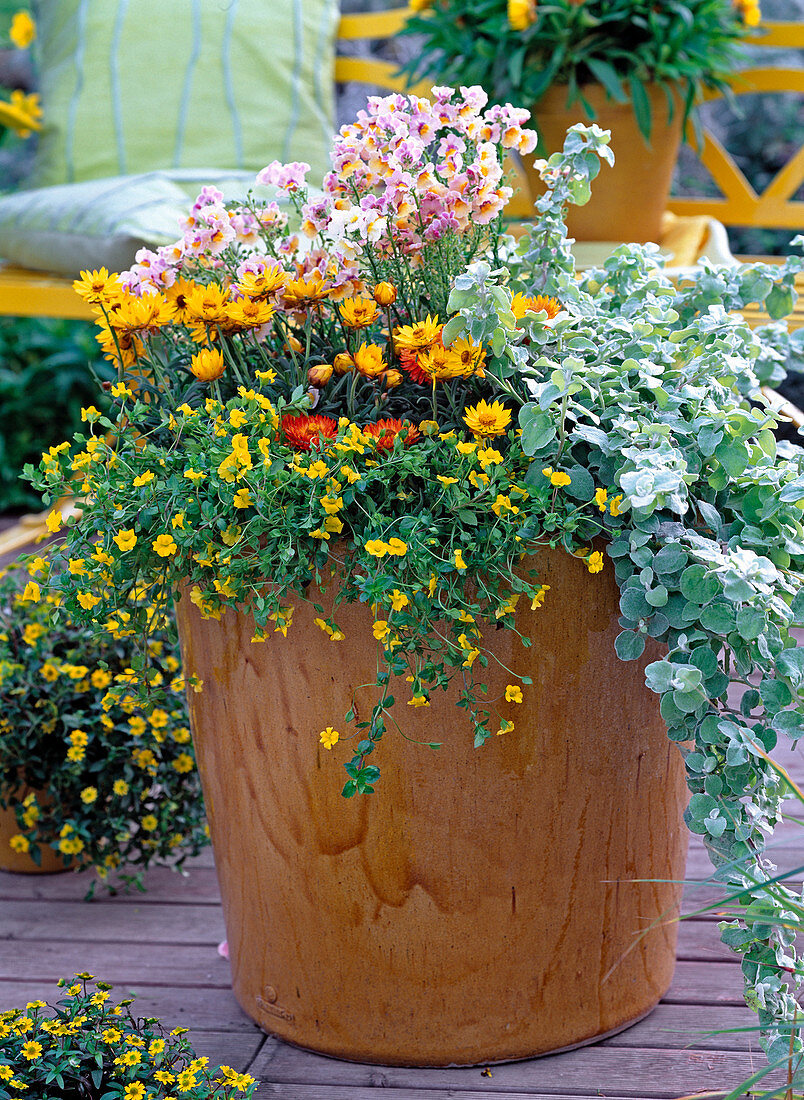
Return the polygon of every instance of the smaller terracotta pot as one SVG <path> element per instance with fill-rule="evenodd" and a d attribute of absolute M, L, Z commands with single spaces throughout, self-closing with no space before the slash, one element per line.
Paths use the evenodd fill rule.
<path fill-rule="evenodd" d="M 0 808 L 0 871 L 30 874 L 47 874 L 58 873 L 70 869 L 70 865 L 65 866 L 62 855 L 46 845 L 40 845 L 41 865 L 37 865 L 27 852 L 17 852 L 10 847 L 10 838 L 19 832 L 14 810 L 10 807 L 6 809 Z M 25 788 L 19 792 L 19 799 L 25 798 L 31 789 Z M 43 796 L 43 792 L 37 791 L 37 796 L 40 801 Z"/>
<path fill-rule="evenodd" d="M 581 90 L 597 116 L 591 120 L 579 101 L 567 108 L 567 86 L 557 86 L 549 90 L 534 109 L 533 114 L 548 155 L 562 149 L 567 130 L 576 123 L 588 125 L 592 122 L 612 132 L 611 145 L 615 158 L 614 167 L 602 164 L 599 175 L 592 181 L 592 196 L 588 205 L 569 207 L 568 234 L 577 240 L 648 242 L 660 240 L 662 216 L 666 209 L 682 132 L 682 106 L 677 100 L 671 121 L 667 97 L 660 86 L 647 86 L 645 90 L 651 104 L 652 122 L 650 146 L 645 145 L 631 103 L 621 104 L 607 98 L 602 85 L 584 85 Z M 523 160 L 533 198 L 543 193 L 544 186 L 533 164 L 533 156 Z"/>

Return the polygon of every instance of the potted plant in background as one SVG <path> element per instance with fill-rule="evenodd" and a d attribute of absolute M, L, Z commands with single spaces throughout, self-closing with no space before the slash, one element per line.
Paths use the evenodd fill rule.
<path fill-rule="evenodd" d="M 19 873 L 93 867 L 103 882 L 115 871 L 117 882 L 141 884 L 142 871 L 154 863 L 167 862 L 178 867 L 207 843 L 207 830 L 189 730 L 177 647 L 162 616 L 153 621 L 154 633 L 144 653 L 139 653 L 126 622 L 131 612 L 124 608 L 104 624 L 104 635 L 65 619 L 53 622 L 54 597 L 41 592 L 40 580 L 52 568 L 63 568 L 81 576 L 84 566 L 80 559 L 56 563 L 39 555 L 29 559 L 27 569 L 11 568 L 0 577 L 0 784 L 0 869 Z M 140 704 L 127 686 L 137 678 L 166 688 L 164 705 Z"/>
<path fill-rule="evenodd" d="M 568 202 L 585 199 L 608 135 L 578 126 L 547 165 L 537 222 L 518 249 L 503 233 L 502 150 L 533 147 L 521 111 L 486 105 L 482 89 L 375 100 L 338 136 L 323 198 L 306 197 L 303 165 L 270 165 L 260 176 L 299 209 L 292 226 L 275 203 L 226 208 L 212 189 L 202 193 L 175 247 L 148 255 L 123 277 L 88 272 L 76 288 L 97 307 L 108 354 L 119 364 L 115 419 L 91 416 L 89 434 L 47 456 L 35 483 L 58 499 L 83 472 L 82 519 L 66 523 L 66 552 L 88 564 L 81 577 L 64 570 L 47 578 L 65 613 L 84 621 L 116 614 L 133 584 L 161 608 L 176 596 L 186 668 L 202 682 L 190 705 L 227 920 L 236 996 L 264 1029 L 330 1054 L 381 1062 L 445 1064 L 522 1057 L 585 1042 L 634 1021 L 659 999 L 672 976 L 677 886 L 683 874 L 683 771 L 693 793 L 686 820 L 747 895 L 767 878 L 763 832 L 778 815 L 782 786 L 765 756 L 778 734 L 800 731 L 801 654 L 788 631 L 802 616 L 801 452 L 776 448 L 758 384 L 780 375 L 785 339 L 778 325 L 756 336 L 733 311 L 759 297 L 775 317 L 789 309 L 798 262 L 704 274 L 680 290 L 667 281 L 649 248 L 621 247 L 601 270 L 576 280 L 562 215 Z M 795 1009 L 769 956 L 788 942 L 782 903 L 746 919 L 747 984 L 761 1000 L 769 1051 L 789 1050 Z M 758 673 L 765 686 L 731 707 L 726 689 Z M 347 775 L 341 799 L 329 760 L 341 754 Z M 147 630 L 147 615 L 132 612 L 131 630 Z"/>
<path fill-rule="evenodd" d="M 728 91 L 727 79 L 739 59 L 739 42 L 759 20 L 758 0 L 672 0 L 658 5 L 652 0 L 549 0 L 419 0 L 402 34 L 416 34 L 422 45 L 405 69 L 413 79 L 427 78 L 454 85 L 481 84 L 494 102 L 512 102 L 532 109 L 542 141 L 540 154 L 561 150 L 565 133 L 572 123 L 593 121 L 611 131 L 616 166 L 598 179 L 593 202 L 570 212 L 569 233 L 579 240 L 658 241 L 683 128 L 705 89 Z M 523 161 L 533 194 L 539 193 L 542 183 L 530 157 Z"/>
<path fill-rule="evenodd" d="M 155 1018 L 136 1018 L 131 1011 L 132 997 L 113 1005 L 109 1000 L 112 986 L 85 972 L 70 980 L 62 979 L 57 983 L 63 994 L 54 1006 L 37 999 L 23 1008 L 0 1012 L 0 1100 L 16 1100 L 23 1095 L 49 1100 L 170 1100 L 177 1095 L 192 1100 L 246 1100 L 254 1094 L 255 1079 L 224 1065 L 210 1071 L 207 1057 L 197 1057 L 181 1026 L 169 1031 Z"/>

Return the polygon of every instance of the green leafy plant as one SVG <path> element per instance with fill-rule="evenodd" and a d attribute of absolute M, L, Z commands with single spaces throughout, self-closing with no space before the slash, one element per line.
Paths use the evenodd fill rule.
<path fill-rule="evenodd" d="M 25 570 L 16 568 L 0 575 L 0 691 L 4 703 L 0 723 L 0 806 L 14 809 L 19 831 L 10 838 L 11 847 L 40 863 L 43 846 L 61 854 L 65 866 L 94 867 L 103 882 L 116 870 L 120 882 L 141 885 L 141 873 L 153 863 L 167 862 L 178 867 L 207 843 L 207 832 L 191 742 L 177 648 L 162 617 L 153 621 L 154 631 L 144 657 L 136 654 L 126 622 L 130 611 L 123 609 L 105 625 L 103 636 L 65 619 L 52 621 L 53 597 L 43 596 L 37 581 L 53 564 L 36 555 Z M 152 686 L 153 696 L 142 708 L 127 686 L 141 677 Z M 56 567 L 81 573 L 85 565 L 76 559 L 56 563 Z"/>
<path fill-rule="evenodd" d="M 672 0 L 661 4 L 647 0 L 532 0 L 420 0 L 402 32 L 421 38 L 421 48 L 403 69 L 412 79 L 430 79 L 449 84 L 481 84 L 495 102 L 512 102 L 534 109 L 538 124 L 538 102 L 552 85 L 567 86 L 567 106 L 580 103 L 591 121 L 597 117 L 583 90 L 587 84 L 601 84 L 612 101 L 631 102 L 646 142 L 651 138 L 651 105 L 644 86 L 655 83 L 665 89 L 672 111 L 679 96 L 685 120 L 704 89 L 727 90 L 726 76 L 734 69 L 739 53 L 736 46 L 760 16 L 756 0 Z"/>
<path fill-rule="evenodd" d="M 769 895 L 765 837 L 780 814 L 785 785 L 766 757 L 779 737 L 797 739 L 804 729 L 804 656 L 790 630 L 804 622 L 804 451 L 774 441 L 774 417 L 759 388 L 801 350 L 780 322 L 752 332 L 738 310 L 756 300 L 777 320 L 792 308 L 794 279 L 804 262 L 704 270 L 679 287 L 664 276 L 655 246 L 621 246 L 602 267 L 577 278 L 563 220 L 568 202 L 586 202 L 609 137 L 597 128 L 572 127 L 563 151 L 540 167 L 547 191 L 537 202 L 538 218 L 519 244 L 503 236 L 499 167 L 504 137 L 524 147 L 531 137 L 503 107 L 481 116 L 482 96 L 467 88 L 460 98 L 439 90 L 433 108 L 418 100 L 371 100 L 366 114 L 340 134 L 324 199 L 306 200 L 302 166 L 269 166 L 260 178 L 286 191 L 312 244 L 303 250 L 276 206 L 225 209 L 213 191 L 201 195 L 181 241 L 116 279 L 87 272 L 78 290 L 98 306 L 107 352 L 119 365 L 111 416 L 87 409 L 88 433 L 48 454 L 34 482 L 56 500 L 74 488 L 84 502 L 81 520 L 67 519 L 66 544 L 87 572 L 49 575 L 63 612 L 87 623 L 126 608 L 132 585 L 166 607 L 179 585 L 207 618 L 235 609 L 253 614 L 256 638 L 292 632 L 293 606 L 328 581 L 328 603 L 314 604 L 322 633 L 338 644 L 338 601 L 360 601 L 373 608 L 378 670 L 371 713 L 339 715 L 317 736 L 329 750 L 348 740 L 345 796 L 376 790 L 383 736 L 456 678 L 476 746 L 513 728 L 508 705 L 526 701 L 531 681 L 512 672 L 504 705 L 484 693 L 482 623 L 518 632 L 517 601 L 538 607 L 551 593 L 539 580 L 539 548 L 557 546 L 583 559 L 592 574 L 613 569 L 620 591 L 619 657 L 639 659 L 649 637 L 662 644 L 664 656 L 646 666 L 647 685 L 659 695 L 670 738 L 681 747 L 691 793 L 687 825 L 703 837 L 721 879 L 748 900 L 743 922 L 747 1000 L 758 1013 L 770 1058 L 801 1049 L 793 985 L 804 977 L 787 932 L 786 891 Z M 131 630 L 148 631 L 148 615 L 132 613 Z"/>
<path fill-rule="evenodd" d="M 93 335 L 92 326 L 85 322 L 52 320 L 0 318 L 0 512 L 41 508 L 41 499 L 19 477 L 25 464 L 38 460 L 41 452 L 81 426 L 80 408 L 94 399 L 98 402 L 98 387 L 92 372 L 102 381 L 109 381 L 114 375 L 104 364 Z"/>
<path fill-rule="evenodd" d="M 23 1096 L 44 1100 L 174 1100 L 178 1094 L 187 1100 L 246 1100 L 254 1094 L 255 1079 L 224 1065 L 210 1072 L 207 1058 L 198 1058 L 186 1036 L 187 1028 L 176 1028 L 168 1032 L 156 1018 L 135 1018 L 131 1011 L 132 997 L 114 1005 L 108 1002 L 112 986 L 81 972 L 73 980 L 61 979 L 58 983 L 64 994 L 53 1006 L 41 1000 L 29 1002 L 24 1008 L 0 1012 L 0 1100 L 21 1100 Z"/>

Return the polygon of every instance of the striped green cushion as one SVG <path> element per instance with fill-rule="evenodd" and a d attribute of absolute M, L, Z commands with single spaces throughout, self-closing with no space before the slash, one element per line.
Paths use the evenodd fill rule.
<path fill-rule="evenodd" d="M 115 272 L 130 267 L 140 247 L 170 244 L 180 236 L 179 220 L 188 214 L 192 199 L 204 184 L 215 184 L 227 198 L 242 198 L 255 180 L 251 171 L 224 176 L 212 170 L 156 172 L 21 191 L 0 197 L 0 258 L 25 267 L 76 278 L 81 270 L 104 267 Z"/>
<path fill-rule="evenodd" d="M 45 120 L 30 186 L 34 187 L 162 169 L 206 166 L 257 171 L 272 160 L 304 160 L 312 165 L 311 182 L 319 181 L 328 167 L 328 149 L 333 127 L 334 36 L 338 17 L 338 0 L 39 0 L 36 10 L 38 29 L 38 61 Z"/>

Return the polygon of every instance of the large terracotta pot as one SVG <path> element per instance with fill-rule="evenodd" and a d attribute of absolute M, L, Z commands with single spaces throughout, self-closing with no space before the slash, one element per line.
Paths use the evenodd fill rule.
<path fill-rule="evenodd" d="M 687 839 L 681 818 L 686 794 L 680 753 L 668 740 L 655 697 L 644 686 L 643 663 L 622 664 L 614 655 L 619 599 L 610 564 L 598 577 L 562 551 L 544 551 L 538 558 L 541 579 L 552 586 L 542 610 L 522 610 L 517 625 L 534 643 L 525 650 L 509 630 L 490 631 L 485 644 L 508 667 L 534 677 L 523 704 L 499 704 L 517 728 L 475 750 L 464 712 L 453 705 L 458 693 L 433 693 L 431 708 L 406 708 L 409 684 L 394 684 L 397 717 L 409 738 L 445 743 L 437 752 L 388 731 L 375 757 L 383 772 L 375 794 L 344 800 L 340 794 L 349 747 L 322 748 L 317 734 L 329 724 L 344 732 L 342 718 L 356 692 L 358 715 L 368 714 L 372 698 L 358 687 L 376 675 L 376 647 L 366 606 L 342 606 L 335 616 L 347 638 L 333 644 L 312 623 L 316 613 L 298 600 L 289 635 L 252 645 L 253 622 L 231 611 L 219 621 L 203 621 L 186 596 L 177 607 L 185 669 L 203 678 L 203 692 L 190 695 L 191 717 L 224 905 L 235 993 L 244 1010 L 269 1033 L 328 1055 L 383 1064 L 444 1065 L 519 1059 L 585 1043 L 627 1026 L 649 1012 L 669 986 L 674 968 L 679 886 L 670 881 L 683 879 Z M 493 661 L 484 676 L 497 700 L 511 677 Z"/>
<path fill-rule="evenodd" d="M 682 109 L 678 101 L 670 121 L 667 97 L 659 86 L 646 86 L 653 118 L 650 147 L 646 143 L 639 130 L 631 103 L 620 104 L 607 98 L 602 85 L 585 85 L 582 90 L 595 112 L 595 120 L 589 119 L 579 101 L 567 109 L 567 86 L 550 88 L 533 111 L 547 154 L 562 150 L 567 129 L 574 124 L 596 122 L 601 128 L 612 130 L 611 146 L 616 160 L 613 168 L 603 163 L 598 176 L 592 182 L 592 198 L 586 206 L 569 208 L 568 234 L 578 240 L 594 240 L 644 242 L 660 240 L 662 216 L 666 209 L 681 137 Z M 523 158 L 532 195 L 542 193 L 544 188 L 530 158 Z"/>
<path fill-rule="evenodd" d="M 0 808 L 0 871 L 34 874 L 47 874 L 61 872 L 67 869 L 62 856 L 47 845 L 40 845 L 41 862 L 38 866 L 28 853 L 17 852 L 10 847 L 10 838 L 19 832 L 13 808 L 4 809 Z M 19 794 L 20 802 L 29 792 L 29 788 L 24 788 Z"/>

